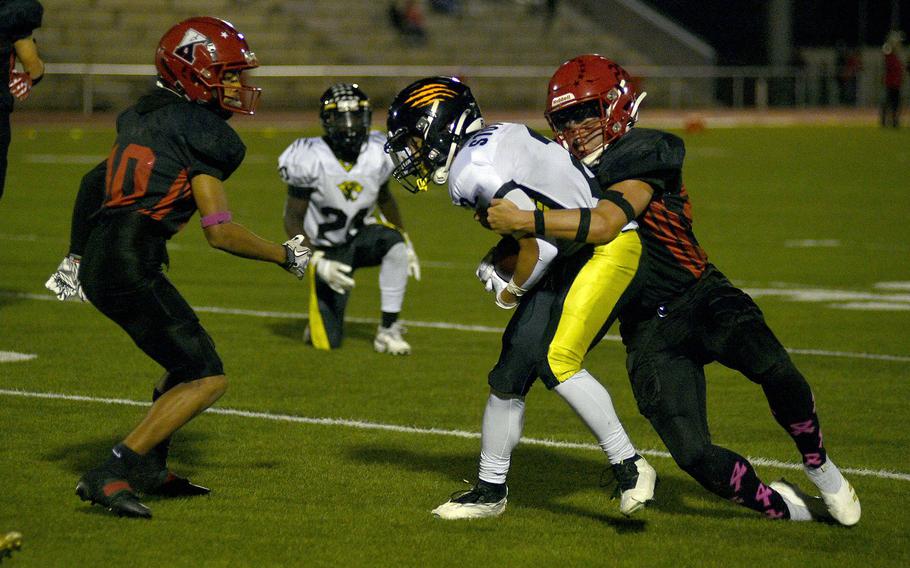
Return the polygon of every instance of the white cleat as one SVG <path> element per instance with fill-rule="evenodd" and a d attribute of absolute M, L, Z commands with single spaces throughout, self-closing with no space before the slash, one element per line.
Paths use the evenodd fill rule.
<path fill-rule="evenodd" d="M 612 466 L 619 485 L 620 494 L 620 511 L 623 515 L 630 516 L 641 509 L 645 507 L 646 503 L 653 500 L 657 477 L 656 470 L 647 462 L 643 456 L 637 455 L 634 457 Z"/>
<path fill-rule="evenodd" d="M 790 520 L 797 521 L 829 520 L 828 514 L 820 498 L 809 495 L 800 490 L 798 486 L 782 479 L 769 483 L 768 487 L 777 492 L 785 501 L 790 511 Z M 809 513 L 805 518 L 796 516 L 793 510 L 802 509 Z"/>
<path fill-rule="evenodd" d="M 499 487 L 479 482 L 470 490 L 458 493 L 449 500 L 433 510 L 432 515 L 438 518 L 449 520 L 491 518 L 499 516 L 505 511 L 508 491 L 504 485 Z"/>
<path fill-rule="evenodd" d="M 845 526 L 851 526 L 855 525 L 859 522 L 861 515 L 861 505 L 855 490 L 845 477 L 838 492 L 828 493 L 821 491 L 821 497 L 827 507 L 828 512 L 834 520 Z"/>
<path fill-rule="evenodd" d="M 411 347 L 409 343 L 403 339 L 402 335 L 406 330 L 399 322 L 395 322 L 389 328 L 379 326 L 373 342 L 374 348 L 378 353 L 387 353 L 393 355 L 409 355 L 411 351 Z"/>

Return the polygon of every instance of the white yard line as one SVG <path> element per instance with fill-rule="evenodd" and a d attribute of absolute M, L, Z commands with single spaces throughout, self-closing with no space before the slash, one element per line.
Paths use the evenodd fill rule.
<path fill-rule="evenodd" d="M 825 357 L 830 357 L 899 362 L 910 362 L 910 356 L 900 355 L 799 348 L 785 348 L 791 354 Z M 194 311 L 205 313 L 265 318 L 307 320 L 308 314 L 301 312 L 295 312 L 256 310 L 210 306 L 193 306 Z M 407 327 L 499 334 L 503 332 L 502 327 L 441 322 L 409 320 L 400 320 Z M 0 297 L 10 297 L 42 301 L 58 301 L 50 293 L 44 294 L 37 294 L 0 291 Z M 344 320 L 355 323 L 374 324 L 380 322 L 378 318 L 349 317 Z M 620 342 L 622 337 L 616 335 L 605 335 L 603 341 Z M 70 304 L 81 304 L 78 302 L 66 302 Z"/>
<path fill-rule="evenodd" d="M 327 426 L 336 426 L 366 430 L 375 430 L 409 434 L 444 436 L 472 439 L 480 439 L 480 432 L 435 428 L 423 428 L 347 419 L 309 417 L 225 408 L 210 408 L 205 413 L 227 416 L 292 423 Z M 147 407 L 150 403 L 128 399 L 104 398 L 67 394 L 0 389 L 0 396 L 12 396 L 25 398 L 46 399 L 128 406 Z M 910 474 L 896 471 L 840 467 L 845 474 L 903 481 L 910 481 Z M 585 443 L 569 442 L 523 437 L 520 441 L 525 444 L 564 449 L 577 449 L 602 451 L 598 445 Z M 802 470 L 802 464 L 751 456 L 746 458 L 755 465 L 792 470 Z M 655 450 L 638 450 L 643 454 L 653 457 L 671 458 L 668 452 Z"/>

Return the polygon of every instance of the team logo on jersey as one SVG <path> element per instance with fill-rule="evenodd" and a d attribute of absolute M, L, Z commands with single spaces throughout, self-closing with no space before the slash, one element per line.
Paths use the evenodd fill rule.
<path fill-rule="evenodd" d="M 351 201 L 355 201 L 363 190 L 363 186 L 359 182 L 353 181 L 347 181 L 338 185 L 338 187 L 347 200 Z"/>
<path fill-rule="evenodd" d="M 414 108 L 420 108 L 434 103 L 438 101 L 453 99 L 457 96 L 456 92 L 445 85 L 440 83 L 431 83 L 416 90 L 412 93 L 405 102 L 406 105 L 410 105 Z"/>
<path fill-rule="evenodd" d="M 176 56 L 191 64 L 195 62 L 195 48 L 201 44 L 207 50 L 212 61 L 217 61 L 217 55 L 215 45 L 210 39 L 194 29 L 190 28 L 185 33 L 174 52 Z"/>

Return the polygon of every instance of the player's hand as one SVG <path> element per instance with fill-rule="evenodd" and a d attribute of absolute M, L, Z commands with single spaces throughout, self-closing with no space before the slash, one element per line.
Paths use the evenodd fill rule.
<path fill-rule="evenodd" d="M 27 72 L 12 71 L 10 74 L 10 78 L 8 86 L 10 92 L 17 100 L 22 101 L 28 98 L 31 92 L 33 84 L 31 77 Z"/>
<path fill-rule="evenodd" d="M 355 285 L 355 281 L 350 275 L 353 269 L 350 265 L 337 261 L 326 259 L 323 251 L 317 251 L 313 256 L 313 265 L 317 274 L 331 289 L 340 294 L 347 294 Z"/>
<path fill-rule="evenodd" d="M 78 274 L 81 257 L 74 255 L 69 255 L 61 261 L 56 272 L 52 274 L 45 284 L 46 288 L 57 296 L 59 301 L 74 300 L 87 301 L 86 297 L 82 289 Z"/>
<path fill-rule="evenodd" d="M 408 235 L 406 232 L 402 232 L 405 241 L 407 253 L 407 270 L 408 276 L 413 277 L 416 281 L 420 281 L 421 277 L 421 270 L 418 256 Z"/>
<path fill-rule="evenodd" d="M 497 273 L 494 266 L 491 261 L 493 248 L 481 261 L 475 272 L 477 277 L 484 286 L 486 291 L 494 293 L 496 305 L 504 309 L 512 309 L 518 305 L 518 300 L 507 291 L 508 282 L 502 279 Z M 508 296 L 512 296 L 511 301 Z"/>
<path fill-rule="evenodd" d="M 311 256 L 311 250 L 307 247 L 302 245 L 305 239 L 305 235 L 298 235 L 282 244 L 286 251 L 286 261 L 282 266 L 289 272 L 301 280 L 305 275 L 307 266 Z"/>
<path fill-rule="evenodd" d="M 489 207 L 486 211 L 486 222 L 489 228 L 500 234 L 507 235 L 520 231 L 526 216 L 534 214 L 532 212 L 520 210 L 515 203 L 507 199 L 493 199 Z"/>

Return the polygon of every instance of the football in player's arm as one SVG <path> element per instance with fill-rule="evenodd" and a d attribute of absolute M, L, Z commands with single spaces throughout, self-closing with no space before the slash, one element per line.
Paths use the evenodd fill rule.
<path fill-rule="evenodd" d="M 616 474 L 621 494 L 620 512 L 629 515 L 640 509 L 653 495 L 656 472 L 635 450 L 615 412 L 610 395 L 582 365 L 585 354 L 613 321 L 613 315 L 636 276 L 640 246 L 633 222 L 616 242 L 594 250 L 579 243 L 531 235 L 519 235 L 513 273 L 504 274 L 498 246 L 483 258 L 476 274 L 501 308 L 515 310 L 503 335 L 499 360 L 488 376 L 490 391 L 483 419 L 478 480 L 473 487 L 437 507 L 432 514 L 447 520 L 497 516 L 504 511 L 507 500 L 506 482 L 512 451 L 521 437 L 525 396 L 538 377 L 568 403 L 593 433 Z M 414 193 L 426 190 L 430 183 L 447 184 L 452 204 L 475 210 L 476 219 L 484 224 L 485 209 L 498 196 L 523 209 L 594 207 L 597 181 L 558 146 L 523 125 L 511 123 L 485 124 L 471 90 L 457 79 L 433 76 L 411 84 L 398 94 L 389 109 L 387 150 L 397 163 L 392 175 Z"/>
<path fill-rule="evenodd" d="M 303 233 L 314 252 L 312 262 L 313 276 L 310 281 L 309 322 L 303 338 L 319 349 L 340 348 L 344 337 L 344 315 L 350 292 L 355 287 L 354 272 L 360 267 L 380 266 L 379 276 L 381 320 L 372 344 L 377 352 L 403 356 L 411 352 L 410 344 L 403 338 L 404 328 L 398 320 L 402 308 L 409 276 L 421 279 L 419 260 L 404 226 L 397 204 L 389 188 L 392 163 L 383 150 L 385 138 L 381 133 L 370 130 L 372 108 L 368 96 L 356 84 L 340 83 L 330 86 L 321 97 L 319 110 L 324 136 L 296 139 L 278 158 L 279 175 L 288 187 L 284 218 L 285 229 L 288 235 Z M 377 206 L 380 220 L 375 217 Z"/>
<path fill-rule="evenodd" d="M 649 419 L 680 467 L 719 496 L 775 518 L 798 520 L 834 520 L 847 526 L 858 523 L 862 511 L 855 491 L 827 455 L 811 388 L 767 325 L 756 303 L 712 265 L 695 237 L 688 194 L 681 178 L 686 147 L 679 137 L 656 130 L 633 128 L 644 93 L 639 94 L 628 74 L 619 65 L 598 55 L 583 55 L 566 62 L 554 74 L 548 87 L 547 119 L 558 141 L 576 157 L 594 169 L 605 192 L 595 208 L 527 213 L 502 200 L 488 210 L 487 221 L 497 232 L 568 237 L 596 244 L 615 239 L 618 225 L 630 219 L 638 220 L 648 259 L 648 277 L 640 295 L 620 314 L 620 330 L 627 348 L 630 377 L 640 410 Z M 783 480 L 764 485 L 747 459 L 710 441 L 704 397 L 706 361 L 714 360 L 738 371 L 762 387 L 775 419 L 793 440 L 802 458 L 805 473 L 821 493 L 822 508 L 814 507 L 818 499 L 802 493 L 798 487 Z"/>

